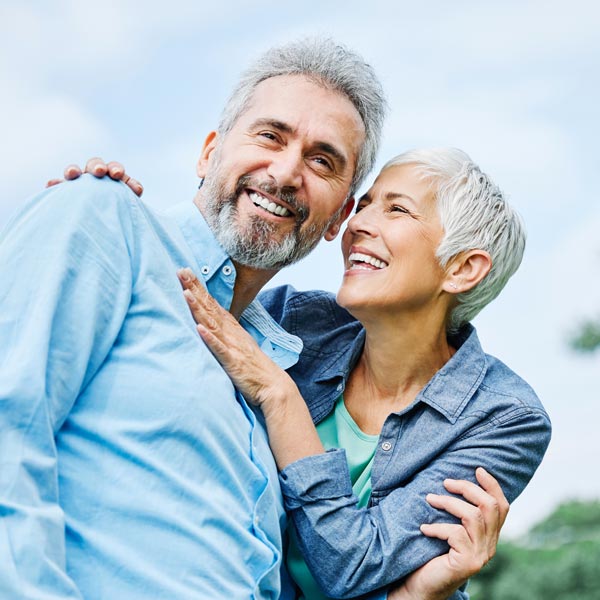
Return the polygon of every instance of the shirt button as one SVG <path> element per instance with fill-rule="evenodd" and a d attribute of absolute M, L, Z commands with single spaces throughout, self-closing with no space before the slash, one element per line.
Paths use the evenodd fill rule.
<path fill-rule="evenodd" d="M 206 265 L 205 265 L 201 267 L 201 272 L 203 275 L 207 275 L 210 271 L 210 267 Z"/>
<path fill-rule="evenodd" d="M 385 443 L 384 441 L 381 445 L 382 450 L 386 452 L 390 451 L 392 448 L 392 443 L 391 443 L 387 441 Z"/>
<path fill-rule="evenodd" d="M 225 265 L 222 270 L 224 275 L 228 276 L 229 275 L 232 273 L 232 267 L 228 265 Z"/>

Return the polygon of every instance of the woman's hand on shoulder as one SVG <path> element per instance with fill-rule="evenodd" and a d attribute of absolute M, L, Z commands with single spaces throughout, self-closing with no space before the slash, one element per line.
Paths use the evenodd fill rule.
<path fill-rule="evenodd" d="M 298 390 L 290 377 L 263 352 L 248 332 L 244 330 L 232 314 L 218 304 L 188 267 L 177 272 L 184 291 L 183 292 L 196 324 L 198 332 L 206 344 L 228 374 L 234 384 L 247 400 L 265 409 L 278 405 L 287 397 L 290 389 Z"/>
<path fill-rule="evenodd" d="M 143 192 L 143 186 L 136 180 L 130 177 L 126 172 L 124 167 L 121 163 L 114 161 L 106 163 L 100 158 L 95 157 L 88 160 L 83 171 L 78 165 L 73 164 L 69 165 L 65 168 L 63 173 L 64 179 L 51 179 L 47 182 L 46 187 L 51 187 L 63 182 L 76 179 L 84 173 L 88 173 L 92 174 L 96 177 L 101 178 L 108 176 L 112 179 L 118 181 L 123 181 L 137 196 L 141 196 Z"/>

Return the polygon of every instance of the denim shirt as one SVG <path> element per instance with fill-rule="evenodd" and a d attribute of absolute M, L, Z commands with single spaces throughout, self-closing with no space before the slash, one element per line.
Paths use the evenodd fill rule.
<path fill-rule="evenodd" d="M 352 598 L 380 588 L 372 597 L 386 597 L 385 588 L 449 549 L 446 542 L 424 536 L 418 528 L 422 523 L 449 522 L 449 514 L 432 508 L 425 500 L 426 493 L 448 494 L 443 485 L 444 478 L 475 480 L 474 471 L 480 465 L 496 477 L 510 503 L 521 493 L 541 461 L 550 440 L 551 424 L 533 389 L 499 360 L 483 352 L 473 326 L 467 325 L 449 341 L 458 350 L 424 387 L 409 407 L 389 415 L 383 426 L 372 469 L 372 495 L 367 508 L 357 508 L 343 449 L 295 461 L 279 473 L 285 505 L 298 531 L 299 542 L 311 572 L 326 594 L 336 598 Z M 286 330 L 302 339 L 305 345 L 298 362 L 288 370 L 301 391 L 316 424 L 331 411 L 364 347 L 365 329 L 326 292 L 298 292 L 287 286 L 263 292 L 260 298 L 265 307 Z M 452 598 L 469 597 L 459 590 Z"/>

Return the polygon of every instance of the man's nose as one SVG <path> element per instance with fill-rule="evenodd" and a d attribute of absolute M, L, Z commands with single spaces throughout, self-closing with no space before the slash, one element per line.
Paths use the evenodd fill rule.
<path fill-rule="evenodd" d="M 278 151 L 272 158 L 267 170 L 268 174 L 275 180 L 276 184 L 279 188 L 286 188 L 299 189 L 302 185 L 303 178 L 302 174 L 302 170 L 304 162 L 302 155 L 298 150 L 290 147 Z"/>

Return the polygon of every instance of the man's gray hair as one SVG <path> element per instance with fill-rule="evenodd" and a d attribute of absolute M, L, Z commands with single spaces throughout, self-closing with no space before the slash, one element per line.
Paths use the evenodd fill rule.
<path fill-rule="evenodd" d="M 454 257 L 469 250 L 482 249 L 491 255 L 492 267 L 488 275 L 475 287 L 457 296 L 458 303 L 451 314 L 447 330 L 455 331 L 472 319 L 490 302 L 497 296 L 520 265 L 525 247 L 526 234 L 522 220 L 518 214 L 506 201 L 501 191 L 488 175 L 482 172 L 465 152 L 453 148 L 440 148 L 408 151 L 388 161 L 383 168 L 408 164 L 415 165 L 424 179 L 431 183 L 444 234 L 436 253 L 442 268 L 446 268 Z"/>
<path fill-rule="evenodd" d="M 373 167 L 379 146 L 386 109 L 386 103 L 382 87 L 373 69 L 361 56 L 327 38 L 307 38 L 280 46 L 270 48 L 243 73 L 226 104 L 222 113 L 218 129 L 220 134 L 224 135 L 231 130 L 237 120 L 248 108 L 257 85 L 269 78 L 285 75 L 301 75 L 342 94 L 350 100 L 360 115 L 365 128 L 365 139 L 359 151 L 356 167 L 350 189 L 350 195 L 354 194 L 356 190 Z"/>

